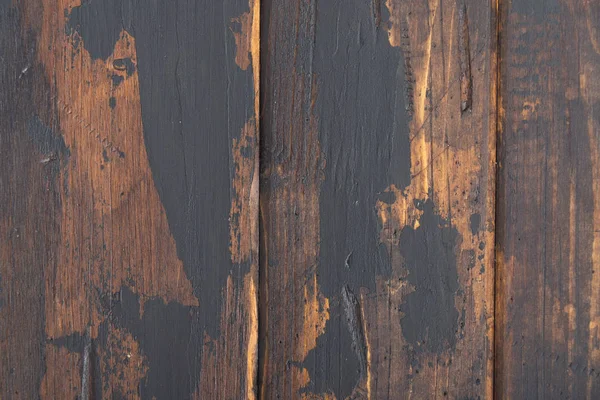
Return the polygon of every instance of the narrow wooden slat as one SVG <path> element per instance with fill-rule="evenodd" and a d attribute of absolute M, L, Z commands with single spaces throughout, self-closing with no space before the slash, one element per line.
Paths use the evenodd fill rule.
<path fill-rule="evenodd" d="M 174 398 L 255 398 L 258 316 L 257 286 L 258 272 L 258 66 L 260 3 L 256 0 L 227 0 L 217 7 L 211 1 L 128 1 L 30 0 L 0 2 L 2 38 L 0 125 L 1 226 L 0 265 L 0 397 L 9 399 Z"/>
<path fill-rule="evenodd" d="M 263 105 L 261 167 L 261 277 L 260 380 L 262 398 L 342 399 L 347 398 L 492 398 L 494 237 L 496 32 L 495 4 L 487 2 L 403 1 L 264 1 L 261 81 Z"/>
<path fill-rule="evenodd" d="M 600 397 L 600 130 L 599 88 L 600 58 L 600 5 L 593 1 L 570 1 L 550 0 L 526 2 L 508 0 L 502 3 L 501 53 L 501 145 L 499 149 L 498 226 L 497 335 L 496 398 L 559 399 L 591 399 Z"/>

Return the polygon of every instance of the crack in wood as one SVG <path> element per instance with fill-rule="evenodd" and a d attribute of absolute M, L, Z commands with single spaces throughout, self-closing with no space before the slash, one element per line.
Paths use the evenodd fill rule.
<path fill-rule="evenodd" d="M 460 67 L 461 75 L 460 79 L 461 91 L 461 112 L 463 113 L 471 109 L 472 103 L 472 86 L 471 63 L 470 53 L 469 30 L 466 4 L 464 2 L 459 9 L 459 30 L 458 35 L 459 43 Z"/>

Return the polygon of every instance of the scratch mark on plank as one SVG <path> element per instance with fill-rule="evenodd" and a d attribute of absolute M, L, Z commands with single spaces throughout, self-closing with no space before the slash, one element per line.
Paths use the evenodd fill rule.
<path fill-rule="evenodd" d="M 375 28 L 378 29 L 380 25 L 381 21 L 381 9 L 380 0 L 372 0 L 373 14 L 375 24 Z"/>
<path fill-rule="evenodd" d="M 83 362 L 81 384 L 81 400 L 89 400 L 90 388 L 90 356 L 92 344 L 90 328 L 89 325 L 85 332 L 84 341 Z"/>
<path fill-rule="evenodd" d="M 357 298 L 346 284 L 342 289 L 342 297 L 348 328 L 352 337 L 353 347 L 359 361 L 361 376 L 365 376 L 367 369 L 366 343 L 362 318 L 361 306 Z"/>
<path fill-rule="evenodd" d="M 460 65 L 461 76 L 460 80 L 461 90 L 461 110 L 463 113 L 471 108 L 472 104 L 472 87 L 471 64 L 470 54 L 469 31 L 467 11 L 465 2 L 463 3 L 459 10 L 459 43 Z"/>

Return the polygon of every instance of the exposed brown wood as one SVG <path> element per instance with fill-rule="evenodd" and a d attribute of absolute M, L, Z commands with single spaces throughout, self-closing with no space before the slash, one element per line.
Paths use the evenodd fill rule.
<path fill-rule="evenodd" d="M 496 398 L 567 399 L 594 399 L 600 394 L 600 285 L 598 267 L 600 263 L 600 158 L 598 92 L 599 87 L 600 53 L 598 30 L 600 8 L 597 2 L 555 0 L 524 2 L 509 0 L 502 2 L 501 49 L 501 144 L 499 148 L 498 227 L 497 333 Z"/>
<path fill-rule="evenodd" d="M 406 2 L 389 0 L 385 2 L 265 2 L 262 49 L 263 131 L 261 202 L 262 224 L 261 295 L 266 297 L 261 320 L 261 394 L 265 399 L 280 398 L 492 398 L 495 131 L 495 8 L 487 2 Z"/>

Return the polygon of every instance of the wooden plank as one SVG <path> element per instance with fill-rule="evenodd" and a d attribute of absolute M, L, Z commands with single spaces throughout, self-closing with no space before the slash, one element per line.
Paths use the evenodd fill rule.
<path fill-rule="evenodd" d="M 599 82 L 600 62 L 600 3 L 591 1 L 536 0 L 531 2 L 507 1 L 502 4 L 501 27 L 501 119 L 502 131 L 499 151 L 498 226 L 497 344 L 496 387 L 497 398 L 560 399 L 591 399 L 600 396 L 600 136 Z"/>
<path fill-rule="evenodd" d="M 228 0 L 216 7 L 209 1 L 153 1 L 5 0 L 0 2 L 1 35 L 0 154 L 0 397 L 8 399 L 171 398 L 254 398 L 257 367 L 258 191 L 258 90 L 259 0 Z"/>
<path fill-rule="evenodd" d="M 342 399 L 347 398 L 492 398 L 495 129 L 496 38 L 495 5 L 488 2 L 399 1 L 289 1 L 263 1 L 261 168 L 261 269 L 260 381 L 262 398 Z"/>

